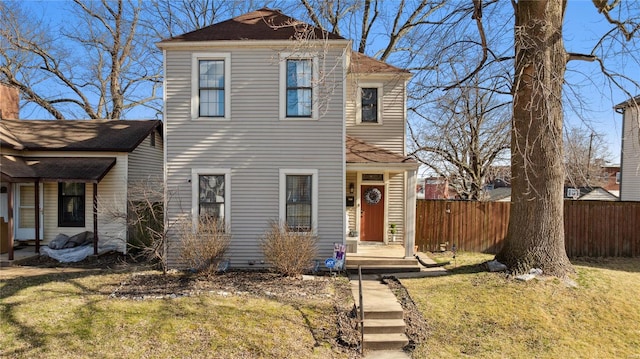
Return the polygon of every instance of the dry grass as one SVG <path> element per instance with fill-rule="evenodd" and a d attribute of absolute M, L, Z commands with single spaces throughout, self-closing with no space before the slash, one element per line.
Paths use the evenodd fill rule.
<path fill-rule="evenodd" d="M 594 261 L 575 261 L 577 288 L 569 287 L 557 279 L 536 280 L 525 283 L 507 279 L 504 275 L 484 272 L 477 265 L 493 256 L 470 253 L 457 253 L 457 268 L 452 258 L 452 275 L 444 277 L 406 280 L 402 281 L 430 324 L 428 339 L 414 353 L 414 357 L 453 358 L 640 358 L 640 259 L 613 259 Z"/>
<path fill-rule="evenodd" d="M 3 280 L 0 286 L 0 356 L 4 358 L 268 358 L 347 358 L 348 354 L 337 351 L 330 343 L 316 340 L 317 331 L 328 331 L 328 336 L 336 335 L 335 312 L 332 300 L 312 300 L 301 298 L 294 303 L 259 297 L 207 293 L 186 297 L 140 300 L 114 298 L 109 295 L 129 277 L 130 273 L 113 273 L 79 272 Z"/>

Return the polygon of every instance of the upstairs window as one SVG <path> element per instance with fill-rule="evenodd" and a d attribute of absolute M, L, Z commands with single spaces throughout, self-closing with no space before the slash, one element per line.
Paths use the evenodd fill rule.
<path fill-rule="evenodd" d="M 307 59 L 286 60 L 286 117 L 312 117 L 313 98 L 312 75 L 313 65 L 312 60 Z"/>
<path fill-rule="evenodd" d="M 192 56 L 192 97 L 191 110 L 193 119 L 217 119 L 228 120 L 230 116 L 230 54 L 224 53 L 194 53 Z"/>
<path fill-rule="evenodd" d="M 58 227 L 85 227 L 85 183 L 58 183 Z"/>
<path fill-rule="evenodd" d="M 378 123 L 378 88 L 361 88 L 361 122 L 366 123 Z"/>
<path fill-rule="evenodd" d="M 382 124 L 382 113 L 383 83 L 360 83 L 356 101 L 356 123 L 363 124 Z"/>
<path fill-rule="evenodd" d="M 224 60 L 200 60 L 199 63 L 199 117 L 224 117 L 225 111 L 225 87 Z"/>

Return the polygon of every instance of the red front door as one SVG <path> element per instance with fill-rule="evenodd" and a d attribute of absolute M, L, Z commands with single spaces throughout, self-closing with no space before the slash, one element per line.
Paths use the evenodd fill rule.
<path fill-rule="evenodd" d="M 361 188 L 361 203 L 360 240 L 365 241 L 384 241 L 384 211 L 385 205 L 384 186 L 379 186 L 363 185 Z"/>

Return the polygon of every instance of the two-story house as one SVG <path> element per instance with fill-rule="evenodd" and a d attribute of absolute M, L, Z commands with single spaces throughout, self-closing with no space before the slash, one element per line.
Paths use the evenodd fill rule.
<path fill-rule="evenodd" d="M 389 226 L 395 224 L 397 241 L 404 243 L 408 257 L 413 254 L 415 211 L 416 162 L 405 154 L 406 85 L 411 73 L 351 51 L 351 41 L 286 16 L 277 10 L 263 9 L 159 42 L 158 47 L 163 50 L 165 73 L 165 178 L 168 194 L 165 205 L 167 225 L 185 218 L 195 218 L 205 213 L 222 219 L 229 226 L 232 237 L 229 255 L 233 266 L 241 267 L 263 261 L 259 241 L 273 220 L 281 221 L 298 231 L 311 231 L 318 235 L 319 258 L 331 257 L 334 243 L 346 243 L 349 233 L 360 241 L 390 241 Z M 171 266 L 181 266 L 179 233 L 170 232 L 168 259 Z"/>
<path fill-rule="evenodd" d="M 614 107 L 617 112 L 623 115 L 621 154 L 619 186 L 619 196 L 621 201 L 640 201 L 640 137 L 639 133 L 640 109 L 640 95 L 619 104 Z"/>

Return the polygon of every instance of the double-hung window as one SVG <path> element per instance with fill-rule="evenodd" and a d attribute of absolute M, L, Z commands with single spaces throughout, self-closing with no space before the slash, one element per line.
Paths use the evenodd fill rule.
<path fill-rule="evenodd" d="M 194 218 L 206 217 L 222 221 L 229 225 L 230 205 L 230 185 L 229 181 L 230 173 L 229 169 L 192 169 L 193 212 L 192 213 Z"/>
<path fill-rule="evenodd" d="M 381 124 L 382 122 L 382 106 L 381 102 L 382 96 L 382 84 L 364 84 L 359 88 L 359 92 L 357 98 L 357 110 L 356 117 L 358 123 Z"/>
<path fill-rule="evenodd" d="M 58 227 L 85 227 L 85 183 L 74 183 L 64 182 L 58 184 Z"/>
<path fill-rule="evenodd" d="M 317 78 L 317 60 L 312 56 L 307 56 L 304 54 L 281 54 L 280 77 L 280 110 L 282 119 L 318 119 L 317 88 L 316 84 Z"/>
<path fill-rule="evenodd" d="M 280 170 L 280 195 L 281 199 L 280 214 L 281 221 L 287 224 L 288 228 L 293 231 L 302 232 L 311 232 L 317 220 L 318 196 L 318 189 L 317 170 Z"/>
<path fill-rule="evenodd" d="M 287 88 L 286 91 L 286 113 L 287 117 L 312 117 L 312 97 L 313 93 L 312 82 L 312 60 L 308 59 L 290 59 L 286 61 Z"/>
<path fill-rule="evenodd" d="M 222 53 L 194 53 L 192 64 L 192 118 L 223 119 L 229 119 L 230 95 L 230 55 Z"/>

